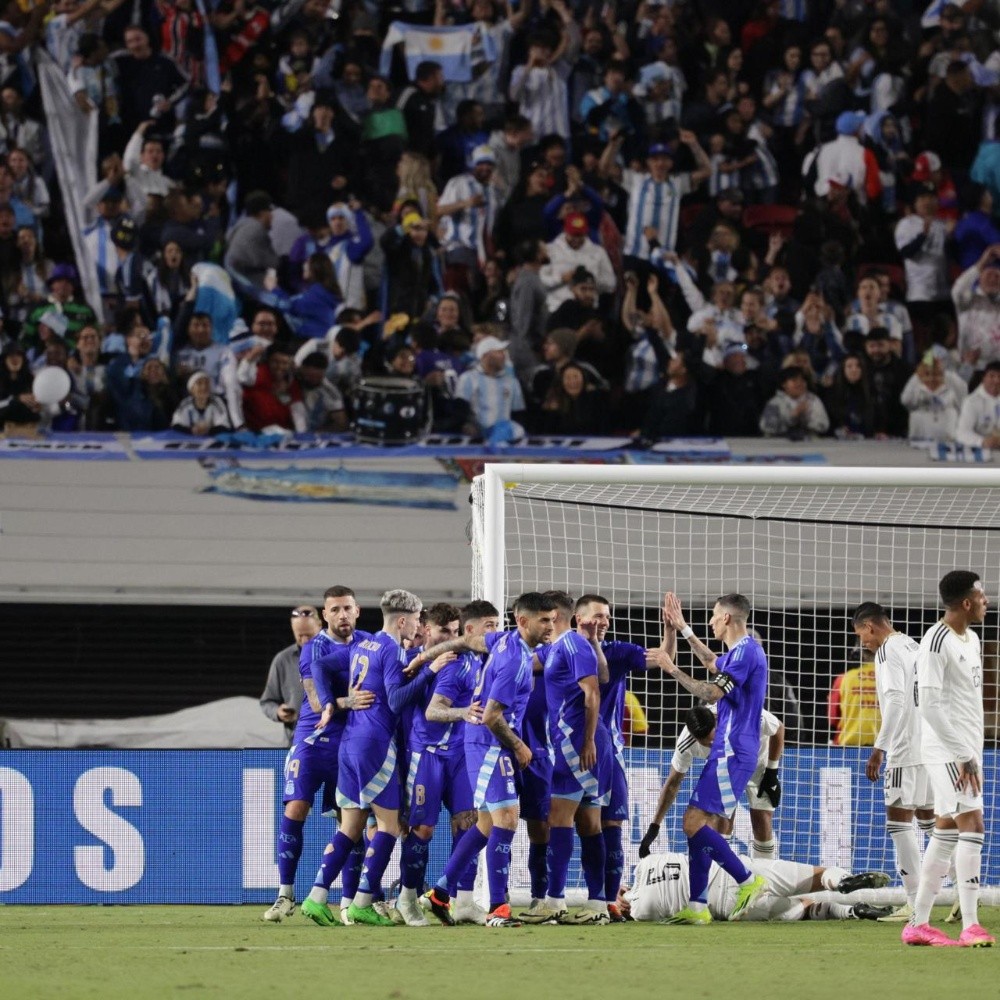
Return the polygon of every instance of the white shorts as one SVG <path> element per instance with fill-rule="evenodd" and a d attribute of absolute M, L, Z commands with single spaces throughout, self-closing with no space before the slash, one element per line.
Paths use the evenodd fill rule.
<path fill-rule="evenodd" d="M 937 816 L 951 816 L 974 811 L 982 811 L 984 807 L 982 794 L 972 795 L 958 787 L 959 768 L 957 763 L 932 763 L 924 765 L 927 773 L 933 797 L 934 811 Z"/>
<path fill-rule="evenodd" d="M 774 807 L 770 799 L 766 796 L 759 796 L 759 784 L 767 764 L 762 764 L 755 771 L 747 783 L 746 788 L 746 798 L 749 809 L 772 812 L 774 811 Z"/>
<path fill-rule="evenodd" d="M 884 797 L 886 806 L 907 809 L 923 809 L 932 807 L 934 797 L 931 790 L 927 771 L 923 765 L 915 765 L 886 768 L 884 778 Z"/>
<path fill-rule="evenodd" d="M 763 876 L 769 884 L 768 892 L 752 906 L 743 919 L 751 921 L 765 921 L 782 915 L 787 908 L 785 899 L 811 892 L 814 866 L 785 860 L 754 859 L 742 858 L 744 862 L 753 874 Z M 733 879 L 720 868 L 715 868 L 709 890 L 709 906 L 716 919 L 727 920 L 735 905 L 738 888 Z"/>

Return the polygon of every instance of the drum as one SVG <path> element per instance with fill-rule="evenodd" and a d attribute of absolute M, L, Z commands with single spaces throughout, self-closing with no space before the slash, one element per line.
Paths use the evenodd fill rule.
<path fill-rule="evenodd" d="M 402 445 L 422 439 L 430 428 L 430 414 L 426 390 L 420 383 L 412 379 L 383 377 L 373 377 L 360 380 L 354 396 L 354 429 L 357 440 L 363 443 L 385 445 Z"/>

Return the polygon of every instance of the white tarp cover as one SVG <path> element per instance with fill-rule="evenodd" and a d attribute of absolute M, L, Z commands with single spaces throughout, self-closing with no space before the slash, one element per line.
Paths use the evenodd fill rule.
<path fill-rule="evenodd" d="M 0 719 L 0 740 L 4 746 L 12 748 L 51 749 L 106 748 L 113 749 L 239 749 L 247 747 L 285 747 L 285 727 L 263 716 L 258 700 L 250 697 L 232 697 L 167 714 L 121 719 Z"/>

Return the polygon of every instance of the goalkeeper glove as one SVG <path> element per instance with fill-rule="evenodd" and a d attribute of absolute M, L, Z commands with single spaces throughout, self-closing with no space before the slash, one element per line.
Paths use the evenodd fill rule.
<path fill-rule="evenodd" d="M 646 833 L 642 839 L 639 848 L 639 858 L 646 858 L 651 852 L 651 847 L 658 835 L 660 828 L 660 824 L 654 822 L 649 824 Z"/>
<path fill-rule="evenodd" d="M 781 797 L 781 787 L 777 769 L 768 767 L 764 772 L 759 784 L 758 794 L 762 797 L 766 797 L 775 809 L 779 806 Z"/>

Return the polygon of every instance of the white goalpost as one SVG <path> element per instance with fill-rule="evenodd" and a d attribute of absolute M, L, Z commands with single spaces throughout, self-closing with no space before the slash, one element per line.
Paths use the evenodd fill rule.
<path fill-rule="evenodd" d="M 698 636 L 708 640 L 707 620 L 716 597 L 735 590 L 746 595 L 771 668 L 768 708 L 786 723 L 787 744 L 781 768 L 783 798 L 774 820 L 780 858 L 893 872 L 893 851 L 886 833 L 882 789 L 863 775 L 878 721 L 875 704 L 862 704 L 856 714 L 838 702 L 837 679 L 851 670 L 848 682 L 870 691 L 873 667 L 857 646 L 849 615 L 861 601 L 876 600 L 890 610 L 895 627 L 917 640 L 941 615 L 936 584 L 952 568 L 978 571 L 992 600 L 1000 595 L 1000 470 L 963 468 L 840 468 L 797 466 L 633 466 L 492 464 L 473 482 L 473 597 L 488 599 L 504 612 L 521 591 L 556 589 L 603 594 L 612 604 L 612 637 L 649 647 L 659 644 L 663 592 L 676 591 Z M 625 830 L 626 863 L 633 866 L 685 713 L 694 700 L 668 676 L 640 672 L 630 677 L 631 741 L 627 754 L 632 817 Z M 986 843 L 983 902 L 1000 903 L 1000 851 L 994 850 L 995 776 L 1000 631 L 993 610 L 979 630 L 983 645 L 986 724 Z M 689 776 L 660 834 L 655 850 L 686 850 L 679 820 L 692 782 Z M 522 830 L 512 865 L 511 894 L 523 897 L 527 881 Z M 750 845 L 749 813 L 741 803 L 733 835 L 741 845 Z M 700 668 L 680 639 L 679 663 L 698 677 Z M 893 888 L 867 897 L 902 902 L 897 878 Z"/>

